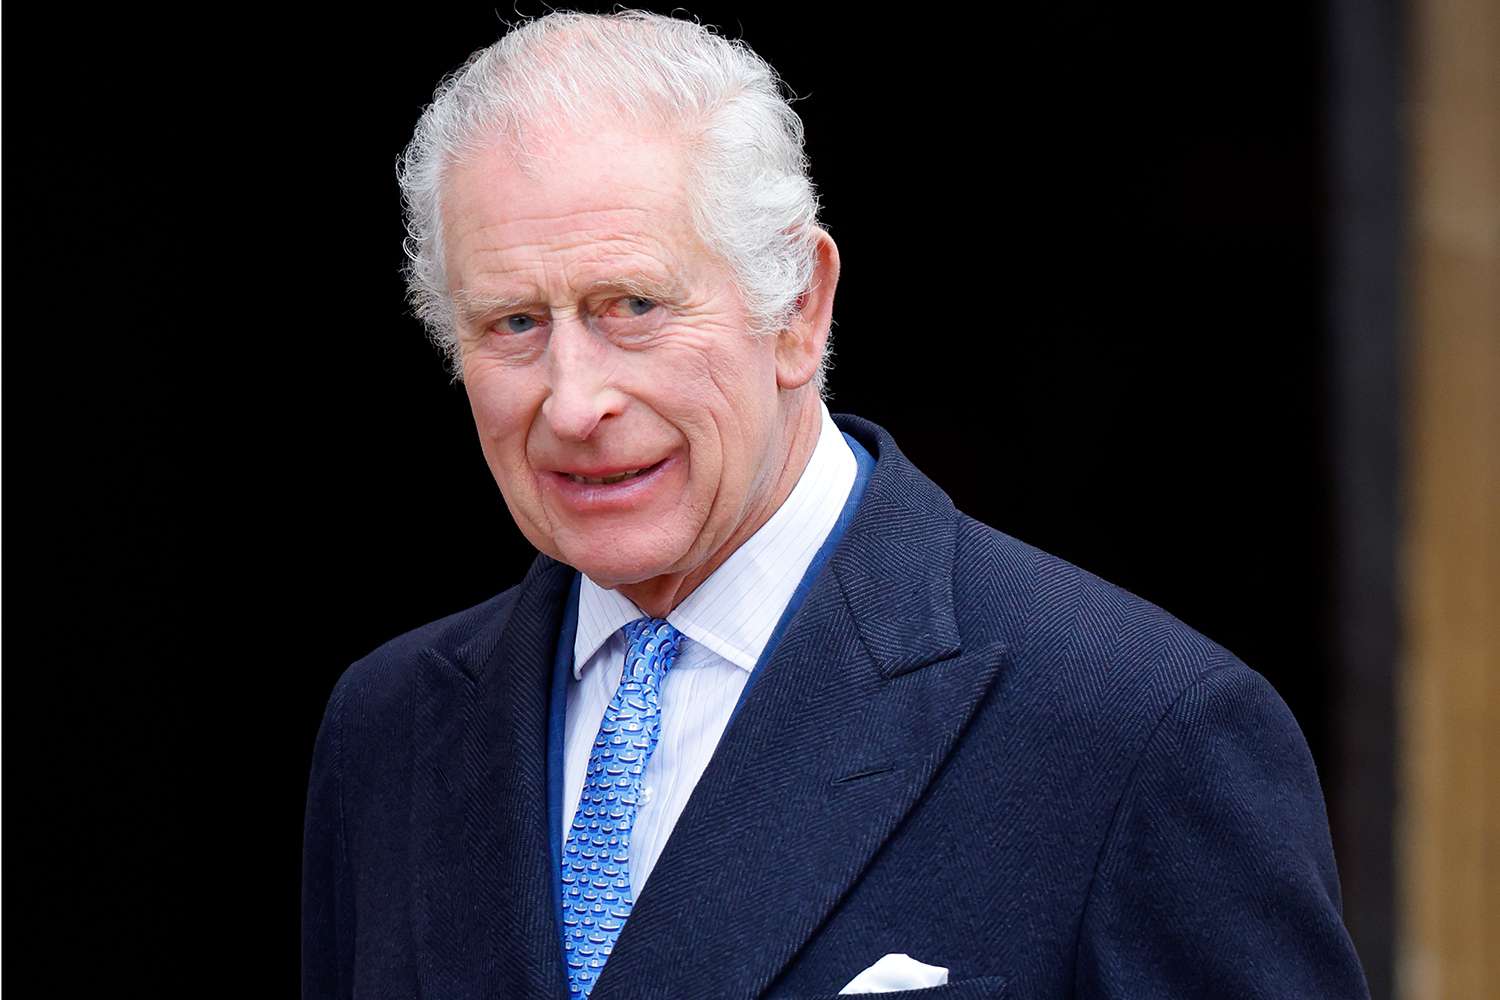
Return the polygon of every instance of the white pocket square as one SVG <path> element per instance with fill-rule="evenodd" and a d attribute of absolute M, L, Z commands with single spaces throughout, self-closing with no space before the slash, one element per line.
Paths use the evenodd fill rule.
<path fill-rule="evenodd" d="M 944 985 L 948 984 L 948 969 L 919 962 L 904 954 L 888 954 L 859 974 L 840 990 L 840 995 L 891 992 Z"/>

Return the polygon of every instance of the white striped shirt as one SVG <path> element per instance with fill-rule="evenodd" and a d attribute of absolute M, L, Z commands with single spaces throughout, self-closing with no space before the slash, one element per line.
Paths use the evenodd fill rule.
<path fill-rule="evenodd" d="M 631 835 L 631 884 L 637 898 L 717 745 L 742 690 L 811 561 L 838 520 L 857 475 L 856 459 L 824 406 L 818 444 L 792 492 L 772 517 L 666 617 L 687 639 L 663 683 L 661 738 L 647 767 L 641 801 Z M 604 712 L 619 685 L 626 646 L 620 628 L 645 614 L 618 591 L 602 589 L 585 575 L 581 585 L 578 622 L 574 646 L 574 679 L 567 692 L 563 798 L 563 845 L 580 799 L 590 753 Z"/>

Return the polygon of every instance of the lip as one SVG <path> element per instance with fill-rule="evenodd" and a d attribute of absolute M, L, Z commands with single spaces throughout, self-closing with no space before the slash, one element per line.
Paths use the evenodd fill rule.
<path fill-rule="evenodd" d="M 605 478 L 638 469 L 646 470 L 659 463 L 661 459 L 653 463 L 619 464 L 612 466 L 582 467 L 574 467 L 562 470 L 552 470 L 558 474 L 565 476 L 573 475 L 590 478 Z"/>
<path fill-rule="evenodd" d="M 632 510 L 640 506 L 664 483 L 667 476 L 680 463 L 676 455 L 670 455 L 647 468 L 638 476 L 614 484 L 592 484 L 575 482 L 570 475 L 602 478 L 631 470 L 640 465 L 620 465 L 570 469 L 566 471 L 548 470 L 542 477 L 548 488 L 565 507 L 580 513 L 597 513 Z"/>

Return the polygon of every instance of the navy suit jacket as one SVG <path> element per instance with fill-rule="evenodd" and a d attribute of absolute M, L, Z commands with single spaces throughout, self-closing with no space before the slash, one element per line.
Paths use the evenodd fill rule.
<path fill-rule="evenodd" d="M 950 968 L 950 986 L 886 995 L 898 998 L 1366 997 L 1363 975 L 1344 925 L 1323 800 L 1312 761 L 1294 718 L 1266 681 L 1222 648 L 1143 600 L 960 513 L 875 424 L 843 416 L 839 420 L 878 460 L 853 520 L 767 660 L 675 827 L 593 993 L 595 1000 L 643 997 L 827 997 L 888 952 Z M 564 998 L 567 994 L 549 840 L 547 734 L 553 657 L 572 570 L 542 556 L 520 584 L 479 606 L 399 637 L 353 665 L 335 685 L 316 744 L 306 818 L 303 905 L 304 998 Z"/>

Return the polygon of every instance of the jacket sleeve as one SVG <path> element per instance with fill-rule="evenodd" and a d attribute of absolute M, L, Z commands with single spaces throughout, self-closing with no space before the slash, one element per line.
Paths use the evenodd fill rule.
<path fill-rule="evenodd" d="M 1323 801 L 1311 755 L 1290 711 L 1262 676 L 1237 664 L 1212 670 L 1190 685 L 1161 719 L 1123 791 L 1097 865 L 1083 917 L 1077 954 L 1077 995 L 1084 998 L 1368 998 L 1366 980 L 1342 919 L 1337 875 Z"/>
<path fill-rule="evenodd" d="M 304 825 L 301 919 L 302 997 L 306 1000 L 345 1000 L 352 997 L 353 917 L 350 880 L 343 825 L 341 763 L 341 750 L 344 685 L 342 679 L 330 698 L 315 743 Z"/>

